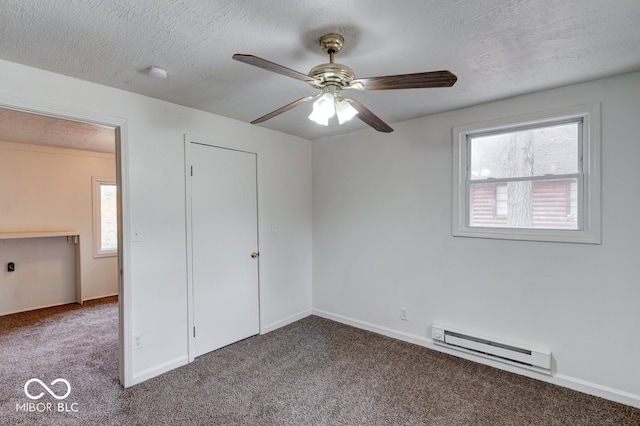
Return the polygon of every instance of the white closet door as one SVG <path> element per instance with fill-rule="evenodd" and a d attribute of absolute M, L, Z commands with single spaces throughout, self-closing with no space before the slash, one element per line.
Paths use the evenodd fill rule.
<path fill-rule="evenodd" d="M 256 154 L 192 143 L 190 148 L 193 170 L 191 181 L 191 212 L 194 346 L 194 356 L 198 356 L 259 333 L 258 265 L 257 212 Z"/>

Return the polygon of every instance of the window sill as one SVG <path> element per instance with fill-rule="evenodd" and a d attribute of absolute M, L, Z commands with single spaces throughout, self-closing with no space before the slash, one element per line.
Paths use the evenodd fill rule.
<path fill-rule="evenodd" d="M 458 237 L 464 237 L 509 240 L 550 242 L 578 243 L 589 244 L 601 244 L 601 236 L 585 231 L 534 229 L 527 230 L 519 229 L 497 228 L 479 228 L 465 227 L 453 231 L 453 236 Z"/>
<path fill-rule="evenodd" d="M 111 252 L 94 253 L 93 258 L 102 258 L 115 257 L 119 254 L 118 253 L 117 251 L 109 251 Z"/>

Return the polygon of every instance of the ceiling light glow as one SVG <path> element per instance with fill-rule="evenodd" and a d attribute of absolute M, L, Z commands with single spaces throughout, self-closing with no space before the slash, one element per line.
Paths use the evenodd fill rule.
<path fill-rule="evenodd" d="M 325 92 L 320 98 L 313 103 L 313 110 L 308 118 L 313 121 L 321 125 L 327 126 L 329 118 L 333 117 L 335 114 L 334 97 L 332 93 Z"/>
<path fill-rule="evenodd" d="M 335 106 L 336 114 L 340 125 L 352 119 L 358 113 L 345 98 L 340 97 L 340 99 L 336 101 Z"/>
<path fill-rule="evenodd" d="M 311 120 L 321 125 L 327 126 L 330 118 L 337 114 L 338 121 L 340 125 L 353 118 L 358 113 L 351 105 L 349 101 L 334 91 L 327 90 L 323 90 L 324 93 L 313 103 L 313 112 L 307 117 Z"/>

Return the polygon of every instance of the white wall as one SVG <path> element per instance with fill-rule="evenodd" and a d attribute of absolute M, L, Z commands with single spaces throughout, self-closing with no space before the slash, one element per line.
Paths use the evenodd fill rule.
<path fill-rule="evenodd" d="M 4 142 L 0 141 L 0 198 L 3 202 L 0 211 L 0 232 L 45 231 L 72 230 L 80 234 L 80 278 L 82 285 L 82 300 L 118 294 L 117 261 L 116 257 L 93 258 L 92 176 L 115 177 L 115 155 L 109 154 Z M 39 262 L 26 257 L 19 260 L 22 265 L 11 275 L 12 289 L 7 284 L 3 284 L 3 291 L 11 291 L 14 297 L 0 299 L 0 314 L 61 304 L 75 301 L 75 283 L 67 284 L 72 290 L 73 297 L 62 296 L 59 291 L 64 281 L 75 280 L 75 276 L 65 278 L 54 284 L 47 268 L 55 268 L 47 262 Z M 38 293 L 38 297 L 30 296 L 24 292 L 27 275 L 32 296 Z M 21 246 L 32 244 L 49 244 L 43 241 L 24 241 Z M 33 274 L 22 275 L 28 262 Z M 11 251 L 5 251 L 2 264 L 6 256 L 11 256 Z M 6 241 L 5 248 L 11 244 Z"/>
<path fill-rule="evenodd" d="M 262 329 L 270 329 L 309 313 L 311 306 L 311 147 L 308 141 L 226 118 L 111 88 L 0 60 L 0 96 L 21 98 L 112 117 L 121 117 L 127 120 L 126 166 L 129 226 L 142 228 L 144 241 L 132 243 L 129 251 L 130 267 L 125 273 L 129 276 L 132 315 L 129 334 L 123 337 L 131 343 L 134 333 L 144 333 L 144 348 L 132 352 L 131 383 L 135 383 L 187 362 L 187 294 L 184 141 L 185 134 L 216 138 L 258 153 L 259 239 L 261 252 L 271 254 L 260 258 L 261 311 Z M 272 235 L 270 224 L 277 221 L 283 231 Z"/>
<path fill-rule="evenodd" d="M 394 124 L 395 131 L 388 135 L 368 130 L 313 142 L 313 307 L 318 314 L 430 346 L 429 327 L 437 323 L 552 349 L 557 373 L 550 381 L 640 406 L 640 308 L 640 268 L 638 244 L 640 237 L 640 181 L 637 176 L 640 142 L 637 122 L 640 115 L 640 72 L 547 91 Z M 455 126 L 600 101 L 602 106 L 603 245 L 508 241 L 451 237 L 452 126 Z M 400 321 L 400 306 L 409 307 L 409 321 Z"/>
<path fill-rule="evenodd" d="M 133 352 L 133 383 L 187 362 L 187 331 L 184 134 L 215 138 L 258 153 L 260 250 L 271 254 L 260 258 L 262 330 L 271 329 L 308 313 L 311 306 L 311 219 L 313 214 L 313 304 L 316 312 L 429 344 L 425 336 L 434 321 L 552 348 L 559 375 L 566 383 L 581 383 L 640 400 L 640 371 L 635 364 L 640 357 L 640 323 L 637 305 L 640 295 L 637 241 L 640 234 L 640 183 L 634 170 L 640 149 L 635 123 L 640 113 L 640 74 L 630 74 L 394 124 L 395 132 L 387 136 L 370 130 L 313 142 L 313 212 L 311 207 L 311 145 L 308 141 L 211 114 L 0 60 L 0 96 L 14 97 L 127 119 L 127 169 L 130 227 L 143 227 L 144 241 L 131 244 L 129 279 L 131 288 L 132 332 L 144 332 L 144 348 Z M 591 102 L 602 102 L 603 131 L 603 245 L 587 245 L 470 239 L 451 237 L 451 128 L 456 125 Z M 409 322 L 399 320 L 399 306 L 409 306 Z M 270 223 L 278 223 L 280 232 L 271 234 Z"/>
<path fill-rule="evenodd" d="M 70 242 L 63 236 L 57 237 L 10 239 L 0 239 L 0 316 L 23 311 L 76 302 L 76 242 Z M 7 267 L 8 262 L 14 262 L 15 270 L 10 272 Z"/>

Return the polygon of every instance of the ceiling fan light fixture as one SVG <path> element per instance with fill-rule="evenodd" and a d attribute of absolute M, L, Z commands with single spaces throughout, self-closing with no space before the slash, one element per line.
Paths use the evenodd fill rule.
<path fill-rule="evenodd" d="M 346 99 L 341 97 L 336 100 L 335 107 L 337 117 L 340 125 L 350 120 L 358 114 L 357 110 L 351 106 L 350 102 Z"/>
<path fill-rule="evenodd" d="M 313 104 L 313 109 L 312 113 L 308 117 L 309 119 L 321 125 L 328 126 L 328 120 L 335 115 L 334 96 L 332 93 L 324 92 Z"/>

